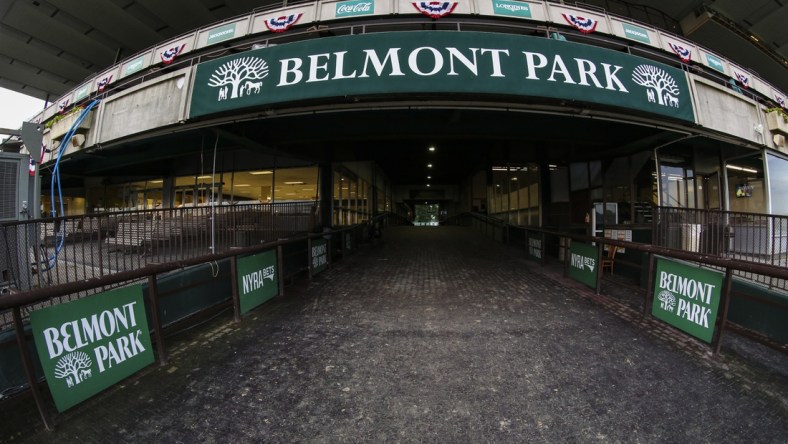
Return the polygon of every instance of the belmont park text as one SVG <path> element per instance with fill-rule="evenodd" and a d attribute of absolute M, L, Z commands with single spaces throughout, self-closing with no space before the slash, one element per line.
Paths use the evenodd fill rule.
<path fill-rule="evenodd" d="M 383 55 L 375 49 L 363 49 L 363 63 L 352 64 L 348 62 L 348 51 L 314 54 L 303 57 L 281 59 L 278 87 L 296 85 L 303 82 L 307 83 L 360 78 L 405 76 L 409 74 L 425 77 L 440 75 L 450 76 L 471 75 L 478 77 L 500 78 L 517 75 L 529 80 L 542 80 L 592 87 L 625 93 L 629 92 L 618 76 L 621 66 L 604 63 L 598 63 L 582 58 L 565 59 L 559 55 L 548 55 L 536 52 L 523 51 L 519 54 L 511 54 L 509 49 L 469 48 L 464 52 L 454 47 L 439 48 L 424 46 L 405 52 L 398 48 L 390 48 Z M 521 60 L 522 71 L 517 73 L 504 72 L 504 60 L 518 56 Z"/>

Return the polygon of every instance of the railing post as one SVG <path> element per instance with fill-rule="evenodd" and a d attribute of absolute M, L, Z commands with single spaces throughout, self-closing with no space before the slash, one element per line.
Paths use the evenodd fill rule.
<path fill-rule="evenodd" d="M 280 297 L 284 296 L 284 280 L 283 257 L 283 247 L 281 244 L 277 246 L 277 265 L 279 281 L 278 286 L 279 284 L 279 295 Z"/>
<path fill-rule="evenodd" d="M 168 361 L 163 336 L 160 318 L 157 279 L 156 275 L 154 273 L 148 277 L 148 292 L 151 316 L 153 324 L 154 333 L 156 338 L 158 357 L 160 366 L 165 366 Z"/>
<path fill-rule="evenodd" d="M 595 290 L 597 295 L 599 295 L 601 291 L 601 284 L 603 271 L 600 266 L 602 256 L 603 256 L 604 251 L 602 242 L 597 242 L 597 257 L 596 266 L 597 270 L 596 281 L 596 286 Z"/>
<path fill-rule="evenodd" d="M 234 322 L 238 323 L 241 322 L 240 307 L 240 298 L 238 285 L 237 266 L 237 256 L 235 255 L 230 258 L 230 264 L 231 270 L 230 274 L 231 280 L 231 289 L 233 305 L 234 315 Z"/>
<path fill-rule="evenodd" d="M 53 431 L 53 426 L 50 422 L 48 413 L 43 401 L 33 367 L 32 361 L 29 353 L 27 347 L 21 315 L 19 306 L 12 309 L 17 342 L 24 367 L 26 377 L 32 393 L 38 410 L 47 431 Z"/>
<path fill-rule="evenodd" d="M 307 259 L 308 279 L 311 281 L 313 277 L 312 266 L 312 258 L 311 254 L 312 250 L 312 239 L 311 237 L 307 237 Z"/>
<path fill-rule="evenodd" d="M 717 328 L 717 334 L 713 346 L 713 352 L 715 356 L 719 353 L 723 336 L 727 321 L 729 307 L 732 282 L 732 271 L 730 268 L 726 268 L 722 294 L 721 293 L 723 309 L 722 308 L 722 313 L 718 315 Z"/>

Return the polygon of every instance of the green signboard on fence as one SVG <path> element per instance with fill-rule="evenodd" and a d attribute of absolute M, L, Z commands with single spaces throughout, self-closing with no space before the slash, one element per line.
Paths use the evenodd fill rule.
<path fill-rule="evenodd" d="M 30 316 L 35 345 L 51 392 L 57 409 L 61 412 L 87 399 L 154 362 L 141 285 L 117 289 L 74 301 L 33 311 Z"/>
<path fill-rule="evenodd" d="M 652 314 L 656 317 L 681 330 L 709 343 L 712 341 L 723 282 L 723 275 L 718 272 L 700 268 L 665 259 L 657 258 L 654 292 L 654 300 L 652 306 Z"/>
<path fill-rule="evenodd" d="M 201 63 L 196 70 L 189 113 L 191 118 L 235 110 L 316 99 L 339 98 L 344 102 L 349 98 L 369 95 L 442 94 L 504 95 L 578 101 L 649 113 L 694 122 L 694 114 L 686 73 L 655 61 L 588 45 L 529 36 L 474 32 L 411 31 L 329 37 L 289 43 L 230 55 Z"/>
<path fill-rule="evenodd" d="M 532 18 L 532 16 L 529 4 L 521 1 L 496 0 L 492 0 L 494 14 L 526 18 Z"/>
<path fill-rule="evenodd" d="M 329 260 L 328 251 L 328 241 L 325 239 L 316 239 L 312 241 L 311 248 L 311 258 L 310 265 L 311 263 L 312 274 L 317 274 L 327 269 Z"/>
<path fill-rule="evenodd" d="M 237 264 L 237 277 L 240 301 L 240 310 L 241 314 L 246 313 L 277 295 L 278 291 L 277 255 L 276 250 L 270 250 L 265 252 L 249 256 L 239 258 Z"/>
<path fill-rule="evenodd" d="M 527 250 L 528 258 L 539 262 L 543 262 L 544 254 L 544 234 L 539 232 L 531 231 L 527 231 L 526 239 L 527 245 Z"/>
<path fill-rule="evenodd" d="M 599 261 L 597 247 L 590 245 L 572 241 L 570 249 L 569 265 L 568 272 L 570 277 L 592 288 L 596 288 Z"/>

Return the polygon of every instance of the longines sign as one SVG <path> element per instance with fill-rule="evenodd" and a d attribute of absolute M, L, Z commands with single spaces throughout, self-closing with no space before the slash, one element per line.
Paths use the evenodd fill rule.
<path fill-rule="evenodd" d="M 643 111 L 693 122 L 694 116 L 686 76 L 682 71 L 653 61 L 591 46 L 536 37 L 474 32 L 445 32 L 426 31 L 385 33 L 315 39 L 240 53 L 200 64 L 197 69 L 189 117 L 263 105 L 322 98 L 387 94 L 425 93 L 430 94 L 463 93 L 542 97 L 593 103 Z"/>

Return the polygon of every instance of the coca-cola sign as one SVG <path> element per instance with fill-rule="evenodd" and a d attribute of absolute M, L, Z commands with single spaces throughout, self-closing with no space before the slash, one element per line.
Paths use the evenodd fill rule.
<path fill-rule="evenodd" d="M 350 1 L 340 2 L 336 4 L 336 11 L 335 16 L 338 18 L 363 15 L 369 15 L 374 14 L 374 0 L 352 0 Z"/>

